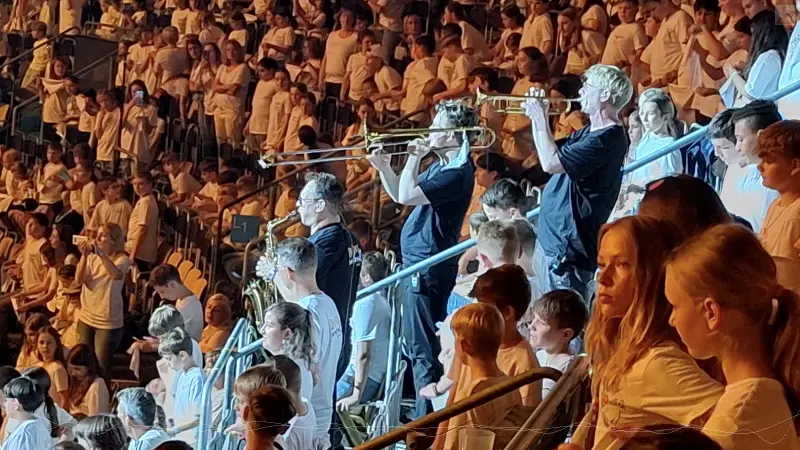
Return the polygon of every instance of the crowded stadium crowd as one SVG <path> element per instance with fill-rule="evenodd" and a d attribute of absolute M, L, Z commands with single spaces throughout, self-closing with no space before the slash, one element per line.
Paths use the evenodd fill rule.
<path fill-rule="evenodd" d="M 592 367 L 586 416 L 544 450 L 677 449 L 800 450 L 800 121 L 800 94 L 775 95 L 800 80 L 800 38 L 795 3 L 775 0 L 517 0 L 512 2 L 383 0 L 15 0 L 0 5 L 0 100 L 29 106 L 20 132 L 9 106 L 1 104 L 0 265 L 0 450 L 140 450 L 197 449 L 202 410 L 220 436 L 205 448 L 322 450 L 353 447 L 341 417 L 385 397 L 397 311 L 408 374 L 402 422 L 410 422 L 538 368 L 565 370 L 584 352 Z M 494 430 L 515 409 L 538 406 L 557 385 L 545 378 L 423 430 L 435 450 L 465 450 L 471 429 Z M 255 325 L 264 352 L 234 380 L 232 398 L 210 374 L 242 316 Z M 92 89 L 96 80 L 74 75 L 75 56 L 59 44 L 67 37 L 83 36 L 74 53 L 92 40 L 117 45 L 107 89 Z M 418 264 L 470 238 L 476 246 L 435 264 Z M 397 268 L 417 267 L 391 289 L 378 288 Z M 398 155 L 381 139 L 412 135 Z M 247 218 L 260 230 L 241 237 Z M 650 163 L 623 173 L 623 166 L 645 160 Z M 267 244 L 244 245 L 261 236 Z"/>

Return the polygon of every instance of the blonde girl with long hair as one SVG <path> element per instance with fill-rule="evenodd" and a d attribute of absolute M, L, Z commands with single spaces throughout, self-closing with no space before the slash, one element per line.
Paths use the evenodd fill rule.
<path fill-rule="evenodd" d="M 586 347 L 593 366 L 592 388 L 593 408 L 581 424 L 573 440 L 585 449 L 602 450 L 619 448 L 623 441 L 614 430 L 638 428 L 654 424 L 670 423 L 685 426 L 698 423 L 714 406 L 722 391 L 722 387 L 701 370 L 692 358 L 682 350 L 678 335 L 669 324 L 671 308 L 664 295 L 663 265 L 671 251 L 680 243 L 680 233 L 669 223 L 648 217 L 630 216 L 604 226 L 599 235 L 597 297 L 586 335 Z"/>
<path fill-rule="evenodd" d="M 751 232 L 738 224 L 720 224 L 693 238 L 673 252 L 666 265 L 666 295 L 673 308 L 670 322 L 677 330 L 691 355 L 700 360 L 715 358 L 719 361 L 727 383 L 725 389 L 703 430 L 726 450 L 800 450 L 796 416 L 800 408 L 800 296 L 782 287 L 776 279 L 776 264 Z"/>

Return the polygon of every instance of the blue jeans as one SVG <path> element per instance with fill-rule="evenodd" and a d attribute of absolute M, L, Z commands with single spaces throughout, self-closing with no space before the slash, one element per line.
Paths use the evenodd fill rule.
<path fill-rule="evenodd" d="M 346 372 L 336 383 L 336 399 L 339 400 L 352 394 L 354 385 L 354 376 Z M 372 401 L 377 399 L 380 393 L 381 384 L 368 377 L 366 384 L 360 398 L 359 402 L 364 403 Z"/>

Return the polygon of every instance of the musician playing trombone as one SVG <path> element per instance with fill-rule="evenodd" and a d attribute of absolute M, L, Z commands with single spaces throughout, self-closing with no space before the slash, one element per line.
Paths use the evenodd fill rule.
<path fill-rule="evenodd" d="M 618 196 L 622 176 L 621 171 L 627 148 L 627 136 L 618 113 L 631 99 L 633 89 L 630 79 L 619 69 L 613 66 L 597 64 L 586 70 L 580 94 L 581 109 L 589 119 L 588 125 L 563 139 L 555 140 L 549 127 L 548 100 L 532 99 L 524 101 L 525 112 L 532 122 L 533 138 L 543 170 L 553 175 L 543 191 L 539 219 L 539 233 L 534 253 L 534 267 L 540 292 L 549 292 L 555 289 L 571 288 L 581 293 L 588 303 L 587 284 L 592 278 L 597 267 L 597 236 L 601 225 L 606 222 Z M 542 97 L 547 94 L 531 89 L 531 97 Z"/>
<path fill-rule="evenodd" d="M 470 154 L 470 143 L 466 131 L 433 132 L 424 140 L 416 139 L 410 143 L 408 159 L 399 175 L 392 169 L 390 157 L 381 153 L 380 144 L 370 158 L 371 164 L 378 170 L 385 191 L 397 203 L 414 207 L 401 232 L 402 259 L 404 267 L 408 267 L 455 245 L 458 241 L 461 225 L 469 206 L 474 184 L 474 166 Z M 417 392 L 423 387 L 438 380 L 441 374 L 434 355 L 438 354 L 435 323 L 444 319 L 447 299 L 454 285 L 457 271 L 457 259 L 453 258 L 423 270 L 404 280 L 400 290 L 403 294 L 403 331 L 413 369 L 415 388 Z M 457 101 L 445 101 L 438 104 L 430 130 L 474 126 L 478 120 L 474 110 Z M 421 417 L 431 410 L 427 400 L 417 394 L 414 416 Z M 420 163 L 429 152 L 439 157 L 424 172 L 420 173 Z"/>

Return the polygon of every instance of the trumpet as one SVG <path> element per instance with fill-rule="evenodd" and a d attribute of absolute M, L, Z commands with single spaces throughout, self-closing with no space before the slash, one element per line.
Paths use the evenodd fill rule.
<path fill-rule="evenodd" d="M 470 149 L 489 149 L 497 139 L 496 133 L 490 128 L 482 126 L 476 126 L 444 128 L 390 129 L 379 131 L 369 131 L 365 121 L 362 134 L 357 137 L 363 141 L 361 145 L 323 149 L 313 149 L 262 155 L 259 164 L 264 169 L 277 166 L 322 163 L 363 159 L 371 156 L 370 149 L 378 147 L 391 149 L 385 155 L 391 156 L 417 154 L 417 149 L 392 151 L 392 147 L 407 146 L 420 139 L 425 139 L 434 133 L 472 133 L 477 134 L 476 145 L 472 145 Z M 360 151 L 360 153 L 348 154 L 340 156 L 332 156 L 315 159 L 305 160 L 309 155 L 330 154 L 349 151 Z M 276 160 L 277 156 L 289 158 L 283 161 Z M 302 157 L 302 160 L 296 160 L 292 157 Z"/>
<path fill-rule="evenodd" d="M 552 110 L 548 110 L 548 115 L 554 116 L 570 112 L 573 104 L 579 101 L 579 98 L 572 99 L 553 97 L 546 97 L 519 95 L 493 94 L 486 94 L 477 89 L 475 102 L 475 106 L 479 107 L 483 104 L 487 103 L 491 105 L 496 112 L 508 114 L 525 114 L 524 102 L 533 98 L 549 105 L 558 105 L 560 106 Z"/>

